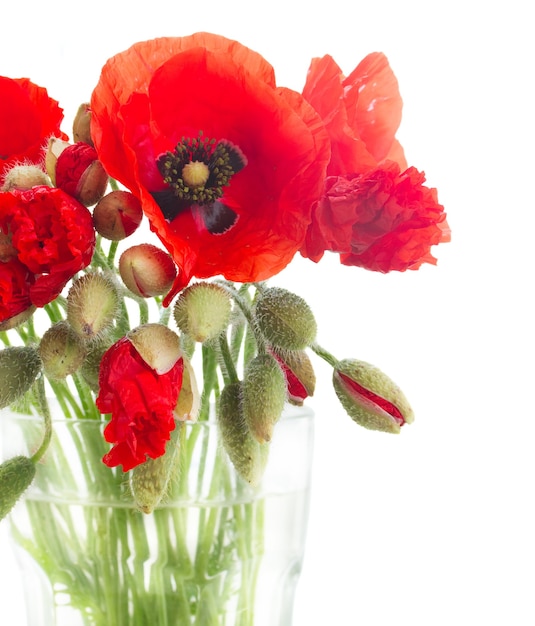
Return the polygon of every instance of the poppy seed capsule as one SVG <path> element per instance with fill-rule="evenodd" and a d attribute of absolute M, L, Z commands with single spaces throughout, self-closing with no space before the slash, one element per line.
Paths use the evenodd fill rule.
<path fill-rule="evenodd" d="M 406 398 L 400 388 L 386 375 L 376 367 L 368 363 L 354 359 L 348 359 L 339 361 L 333 373 L 333 383 L 336 394 L 346 411 L 354 421 L 365 428 L 398 434 L 402 425 L 414 422 L 414 414 Z"/>
<path fill-rule="evenodd" d="M 131 235 L 138 227 L 142 220 L 143 213 L 140 201 L 130 192 L 119 190 L 114 190 L 100 199 L 93 210 L 93 221 L 95 228 L 100 235 L 108 240 L 119 241 Z"/>
<path fill-rule="evenodd" d="M 299 296 L 283 288 L 274 287 L 267 289 L 261 293 L 255 306 L 255 315 L 258 326 L 268 342 L 277 348 L 288 350 L 303 350 L 313 342 L 316 336 L 317 326 L 313 313 L 307 303 Z"/>
<path fill-rule="evenodd" d="M 217 416 L 218 425 L 223 446 L 231 462 L 239 475 L 252 486 L 258 485 L 261 479 L 267 463 L 269 452 L 269 443 L 259 443 L 252 435 L 243 415 L 242 394 L 242 383 L 237 382 L 227 385 L 221 393 Z"/>
<path fill-rule="evenodd" d="M 61 380 L 74 373 L 81 367 L 86 353 L 86 349 L 82 340 L 66 321 L 62 321 L 55 324 L 45 332 L 39 345 L 39 352 L 46 375 L 53 380 Z"/>
<path fill-rule="evenodd" d="M 34 478 L 36 471 L 35 465 L 31 459 L 25 456 L 18 456 L 7 460 L 0 465 L 0 520 L 7 516 L 21 496 L 31 484 Z"/>
<path fill-rule="evenodd" d="M 170 255 L 154 245 L 146 243 L 133 246 L 127 249 L 121 256 L 119 260 L 119 271 L 121 278 L 128 289 L 133 293 L 141 297 L 146 298 L 166 294 L 171 287 L 176 276 L 176 267 Z"/>
<path fill-rule="evenodd" d="M 112 278 L 106 274 L 94 272 L 82 276 L 74 281 L 67 296 L 67 320 L 76 333 L 84 340 L 94 340 L 103 336 L 106 330 L 111 327 L 115 319 L 119 305 L 119 298 L 116 286 Z"/>
<path fill-rule="evenodd" d="M 201 282 L 188 287 L 181 292 L 174 306 L 174 318 L 180 330 L 188 335 L 198 342 L 203 342 L 215 338 L 227 328 L 229 322 L 231 310 L 231 300 L 225 289 L 215 284 Z"/>
<path fill-rule="evenodd" d="M 245 368 L 243 384 L 243 411 L 246 422 L 254 438 L 262 444 L 271 440 L 274 427 L 281 415 L 284 407 L 287 393 L 286 380 L 281 368 L 274 357 L 269 354 L 261 354 L 252 359 Z"/>
<path fill-rule="evenodd" d="M 27 392 L 37 377 L 41 370 L 41 361 L 37 349 L 30 346 L 11 346 L 0 351 L 0 409 L 9 406 Z"/>

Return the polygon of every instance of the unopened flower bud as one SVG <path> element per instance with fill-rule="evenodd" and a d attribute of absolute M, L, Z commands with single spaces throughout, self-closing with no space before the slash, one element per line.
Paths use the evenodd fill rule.
<path fill-rule="evenodd" d="M 274 357 L 269 354 L 261 354 L 252 359 L 245 368 L 243 384 L 243 411 L 246 422 L 254 438 L 261 443 L 270 442 L 274 427 L 282 413 L 286 397 L 286 381 L 281 368 Z"/>
<path fill-rule="evenodd" d="M 121 256 L 119 260 L 119 273 L 126 287 L 136 295 L 146 298 L 164 294 L 168 292 L 176 276 L 176 267 L 170 255 L 154 245 L 147 243 L 129 247 Z"/>
<path fill-rule="evenodd" d="M 217 419 L 223 446 L 238 474 L 246 481 L 253 486 L 258 485 L 262 477 L 269 456 L 269 443 L 259 443 L 252 435 L 243 415 L 242 398 L 242 384 L 238 382 L 227 385 L 221 393 Z"/>
<path fill-rule="evenodd" d="M 55 182 L 56 186 L 72 196 L 85 206 L 91 206 L 100 200 L 106 192 L 109 178 L 103 166 L 99 160 L 96 150 L 91 146 L 82 142 L 78 142 L 65 148 L 58 156 L 55 169 Z"/>
<path fill-rule="evenodd" d="M 130 489 L 135 503 L 139 510 L 146 514 L 151 514 L 165 496 L 171 478 L 177 472 L 179 465 L 179 453 L 181 425 L 177 425 L 170 435 L 170 439 L 166 445 L 166 453 L 154 459 L 148 457 L 146 461 L 132 469 L 130 477 Z"/>
<path fill-rule="evenodd" d="M 183 368 L 182 385 L 179 394 L 176 406 L 173 412 L 176 418 L 181 421 L 196 421 L 200 408 L 200 394 L 193 368 L 189 359 L 183 356 L 184 370 Z"/>
<path fill-rule="evenodd" d="M 119 298 L 116 286 L 112 278 L 105 274 L 94 272 L 82 276 L 74 281 L 67 296 L 67 318 L 70 325 L 80 337 L 86 340 L 94 340 L 102 336 L 107 329 L 111 327 L 116 316 L 119 304 Z"/>
<path fill-rule="evenodd" d="M 94 392 L 98 394 L 99 390 L 99 379 L 100 365 L 103 355 L 112 344 L 107 342 L 98 342 L 95 344 L 90 344 L 89 349 L 83 361 L 80 372 L 85 381 Z"/>
<path fill-rule="evenodd" d="M 0 191 L 5 192 L 15 189 L 22 190 L 28 190 L 35 186 L 42 186 L 40 185 L 50 186 L 51 182 L 48 176 L 42 169 L 35 165 L 16 165 L 7 172 L 4 177 L 4 183 Z"/>
<path fill-rule="evenodd" d="M 307 303 L 299 296 L 283 288 L 274 287 L 267 289 L 261 293 L 255 307 L 255 316 L 260 329 L 270 344 L 278 348 L 289 350 L 303 350 L 313 342 L 316 336 L 317 326 L 313 313 Z"/>
<path fill-rule="evenodd" d="M 41 361 L 37 349 L 30 346 L 12 346 L 3 349 L 0 353 L 0 409 L 9 406 L 27 392 L 37 377 L 41 370 Z"/>
<path fill-rule="evenodd" d="M 143 213 L 140 201 L 130 192 L 118 190 L 114 190 L 100 199 L 93 210 L 93 221 L 95 228 L 100 235 L 105 238 L 114 241 L 119 241 L 131 235 L 138 227 L 142 220 Z"/>
<path fill-rule="evenodd" d="M 162 324 L 154 323 L 147 323 L 136 328 L 130 331 L 127 335 L 128 340 L 133 344 L 136 350 L 144 361 L 154 370 L 160 375 L 164 374 L 170 371 L 182 356 L 180 345 L 180 339 L 177 334 L 167 327 Z"/>
<path fill-rule="evenodd" d="M 7 516 L 26 489 L 29 487 L 34 478 L 36 471 L 34 462 L 29 458 L 25 456 L 18 456 L 5 461 L 0 466 L 0 520 Z"/>
<path fill-rule="evenodd" d="M 86 348 L 81 338 L 70 326 L 67 322 L 62 321 L 55 324 L 46 331 L 43 336 L 39 345 L 39 352 L 46 375 L 53 380 L 61 380 L 74 373 L 81 367 L 86 353 Z"/>
<path fill-rule="evenodd" d="M 45 157 L 45 169 L 53 185 L 56 186 L 56 167 L 59 156 L 65 149 L 71 145 L 69 142 L 59 139 L 55 137 L 51 137 L 49 140 L 47 150 Z"/>
<path fill-rule="evenodd" d="M 413 422 L 414 418 L 413 412 L 406 398 L 401 390 L 392 380 L 376 367 L 368 363 L 353 358 L 339 361 L 333 372 L 333 384 L 337 395 L 344 408 L 353 420 L 365 428 L 387 432 L 398 433 L 404 424 Z"/>
<path fill-rule="evenodd" d="M 90 130 L 91 114 L 90 106 L 88 103 L 84 103 L 79 106 L 73 124 L 73 140 L 76 142 L 83 142 L 91 146 L 93 146 Z"/>
<path fill-rule="evenodd" d="M 211 283 L 200 282 L 192 285 L 182 291 L 174 306 L 174 315 L 176 323 L 180 330 L 188 335 L 198 342 L 203 342 L 215 338 L 227 328 L 231 311 L 231 303 L 230 298 L 226 290 L 218 285 Z"/>
<path fill-rule="evenodd" d="M 287 387 L 288 401 L 292 404 L 298 406 L 302 406 L 304 400 L 308 397 L 313 396 L 315 390 L 316 376 L 310 359 L 308 355 L 304 350 L 290 351 L 277 351 L 273 350 L 273 355 L 277 360 L 285 375 Z"/>

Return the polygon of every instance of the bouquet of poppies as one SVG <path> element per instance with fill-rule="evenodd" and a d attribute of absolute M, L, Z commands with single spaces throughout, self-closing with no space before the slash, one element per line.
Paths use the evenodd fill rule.
<path fill-rule="evenodd" d="M 68 136 L 61 128 L 63 111 L 44 89 L 23 78 L 0 77 L 0 334 L 0 406 L 37 412 L 43 419 L 43 436 L 34 454 L 11 457 L 0 466 L 0 512 L 4 517 L 38 474 L 53 432 L 47 397 L 54 396 L 65 414 L 105 422 L 102 444 L 109 447 L 95 462 L 127 484 L 131 499 L 143 513 L 154 512 L 169 493 L 183 423 L 208 419 L 213 405 L 225 452 L 243 481 L 254 487 L 261 483 L 273 432 L 287 402 L 299 405 L 314 392 L 315 380 L 310 353 L 332 364 L 334 391 L 348 414 L 363 427 L 397 433 L 414 416 L 401 390 L 378 368 L 356 359 L 339 360 L 316 342 L 316 321 L 308 305 L 298 294 L 266 284 L 299 254 L 317 264 L 326 252 L 340 254 L 340 263 L 380 272 L 416 270 L 424 263 L 435 263 L 430 247 L 449 240 L 449 227 L 435 190 L 425 186 L 424 174 L 408 164 L 396 136 L 403 108 L 395 77 L 383 53 L 371 53 L 346 77 L 330 55 L 312 60 L 302 93 L 276 85 L 274 70 L 262 56 L 237 42 L 213 34 L 199 33 L 186 37 L 156 39 L 136 44 L 107 61 L 88 102 L 81 105 Z M 149 224 L 156 243 L 132 243 L 144 222 Z"/>

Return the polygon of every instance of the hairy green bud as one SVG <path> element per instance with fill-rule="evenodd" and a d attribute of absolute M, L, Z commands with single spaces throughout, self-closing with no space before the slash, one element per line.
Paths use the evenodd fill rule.
<path fill-rule="evenodd" d="M 15 346 L 8 347 L 0 351 L 0 408 L 4 408 L 10 405 L 27 392 L 37 377 L 41 369 L 41 361 L 37 349 L 30 346 Z"/>
<path fill-rule="evenodd" d="M 238 474 L 246 481 L 253 486 L 258 485 L 261 479 L 267 463 L 269 452 L 269 443 L 260 443 L 253 437 L 245 420 L 242 408 L 242 383 L 238 382 L 227 385 L 221 393 L 217 418 L 223 446 Z"/>
<path fill-rule="evenodd" d="M 354 359 L 346 359 L 339 362 L 333 371 L 333 383 L 335 391 L 341 403 L 351 418 L 360 425 L 366 428 L 385 432 L 398 433 L 403 425 L 414 421 L 414 414 L 405 396 L 401 390 L 389 377 L 376 367 L 368 363 Z"/>
<path fill-rule="evenodd" d="M 252 359 L 246 366 L 243 383 L 243 411 L 246 422 L 254 438 L 262 444 L 271 440 L 274 427 L 281 415 L 283 410 L 287 394 L 286 380 L 283 371 L 273 356 L 269 354 L 261 354 Z"/>
<path fill-rule="evenodd" d="M 30 485 L 34 478 L 36 471 L 35 463 L 29 458 L 25 456 L 16 456 L 4 462 L 0 466 L 0 520 L 7 516 L 21 496 Z"/>
<path fill-rule="evenodd" d="M 215 284 L 202 282 L 191 285 L 181 292 L 174 306 L 174 317 L 179 329 L 198 342 L 203 342 L 214 338 L 224 331 L 228 325 L 231 311 L 231 304 L 230 297 L 225 289 Z"/>
<path fill-rule="evenodd" d="M 94 272 L 83 275 L 74 281 L 67 296 L 67 318 L 71 326 L 77 334 L 85 340 L 94 340 L 102 336 L 105 331 L 112 326 L 118 311 L 119 303 L 119 297 L 115 283 L 112 277 L 106 274 Z"/>
<path fill-rule="evenodd" d="M 39 345 L 39 352 L 43 365 L 44 371 L 49 378 L 55 380 L 61 380 L 74 373 L 79 369 L 83 362 L 86 353 L 86 349 L 82 340 L 66 321 L 62 321 L 55 324 L 45 332 Z"/>
<path fill-rule="evenodd" d="M 180 434 L 183 423 L 178 423 L 172 432 L 170 439 L 167 443 L 165 454 L 154 459 L 149 458 L 143 463 L 132 469 L 129 484 L 134 501 L 139 510 L 146 514 L 151 514 L 164 497 L 167 491 L 171 478 L 176 474 L 179 464 Z"/>
<path fill-rule="evenodd" d="M 317 325 L 313 314 L 307 303 L 299 296 L 283 288 L 274 287 L 267 289 L 261 293 L 255 306 L 255 317 L 259 328 L 270 344 L 278 348 L 289 350 L 303 350 L 315 340 L 317 329 Z"/>

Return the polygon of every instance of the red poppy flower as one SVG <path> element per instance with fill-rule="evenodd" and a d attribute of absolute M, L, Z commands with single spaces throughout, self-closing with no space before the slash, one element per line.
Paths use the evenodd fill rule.
<path fill-rule="evenodd" d="M 330 152 L 327 134 L 317 114 L 300 94 L 276 86 L 272 67 L 258 54 L 236 42 L 212 34 L 199 33 L 185 38 L 164 38 L 140 43 L 107 61 L 92 97 L 92 136 L 100 159 L 109 174 L 120 181 L 141 199 L 152 228 L 170 252 L 181 271 L 165 303 L 194 276 L 204 278 L 221 274 L 231 280 L 243 282 L 267 279 L 285 267 L 302 244 L 310 218 L 312 204 L 319 197 Z"/>
<path fill-rule="evenodd" d="M 111 420 L 104 430 L 105 440 L 115 445 L 102 459 L 110 468 L 121 464 L 125 472 L 146 461 L 147 457 L 156 458 L 164 454 L 166 443 L 170 438 L 170 432 L 176 427 L 173 413 L 182 384 L 183 366 L 183 358 L 179 359 L 167 373 L 159 374 L 144 361 L 129 339 L 125 337 L 117 342 L 105 353 L 101 362 L 99 378 L 99 394 L 96 400 L 97 407 L 103 413 L 111 413 Z"/>
<path fill-rule="evenodd" d="M 63 117 L 63 111 L 55 100 L 49 97 L 45 89 L 34 84 L 26 78 L 12 79 L 0 76 L 0 118 L 3 122 L 0 126 L 0 178 L 9 167 L 19 162 L 25 162 L 40 163 L 44 157 L 43 148 L 50 136 L 68 138 L 59 130 Z"/>
<path fill-rule="evenodd" d="M 450 240 L 450 232 L 443 206 L 438 204 L 436 190 L 423 185 L 426 176 L 412 167 L 401 173 L 398 164 L 389 162 L 382 167 L 363 175 L 344 177 L 329 177 L 326 182 L 326 188 L 324 196 L 315 208 L 314 220 L 307 236 L 307 240 L 302 254 L 317 262 L 326 250 L 340 253 L 341 262 L 346 265 L 354 265 L 385 273 L 394 270 L 402 271 L 419 268 L 425 262 L 435 264 L 436 260 L 430 253 L 431 246 Z"/>
<path fill-rule="evenodd" d="M 12 258 L 6 261 L 0 260 L 0 327 L 7 320 L 29 309 L 32 305 L 30 297 L 30 289 L 34 281 L 34 275 L 16 258 Z"/>
<path fill-rule="evenodd" d="M 401 120 L 402 103 L 397 81 L 384 54 L 372 53 L 365 57 L 349 76 L 345 77 L 336 62 L 329 56 L 313 59 L 309 69 L 303 95 L 321 116 L 331 139 L 332 155 L 327 171 L 328 176 L 361 173 L 374 168 L 386 159 L 396 161 L 403 170 L 407 167 L 402 147 L 394 137 Z"/>
<path fill-rule="evenodd" d="M 35 306 L 43 306 L 55 298 L 61 291 L 71 277 L 90 263 L 95 245 L 95 235 L 90 212 L 76 200 L 59 189 L 42 186 L 23 191 L 14 190 L 0 194 L 0 231 L 9 238 L 19 261 L 37 278 L 30 289 L 30 299 Z"/>

